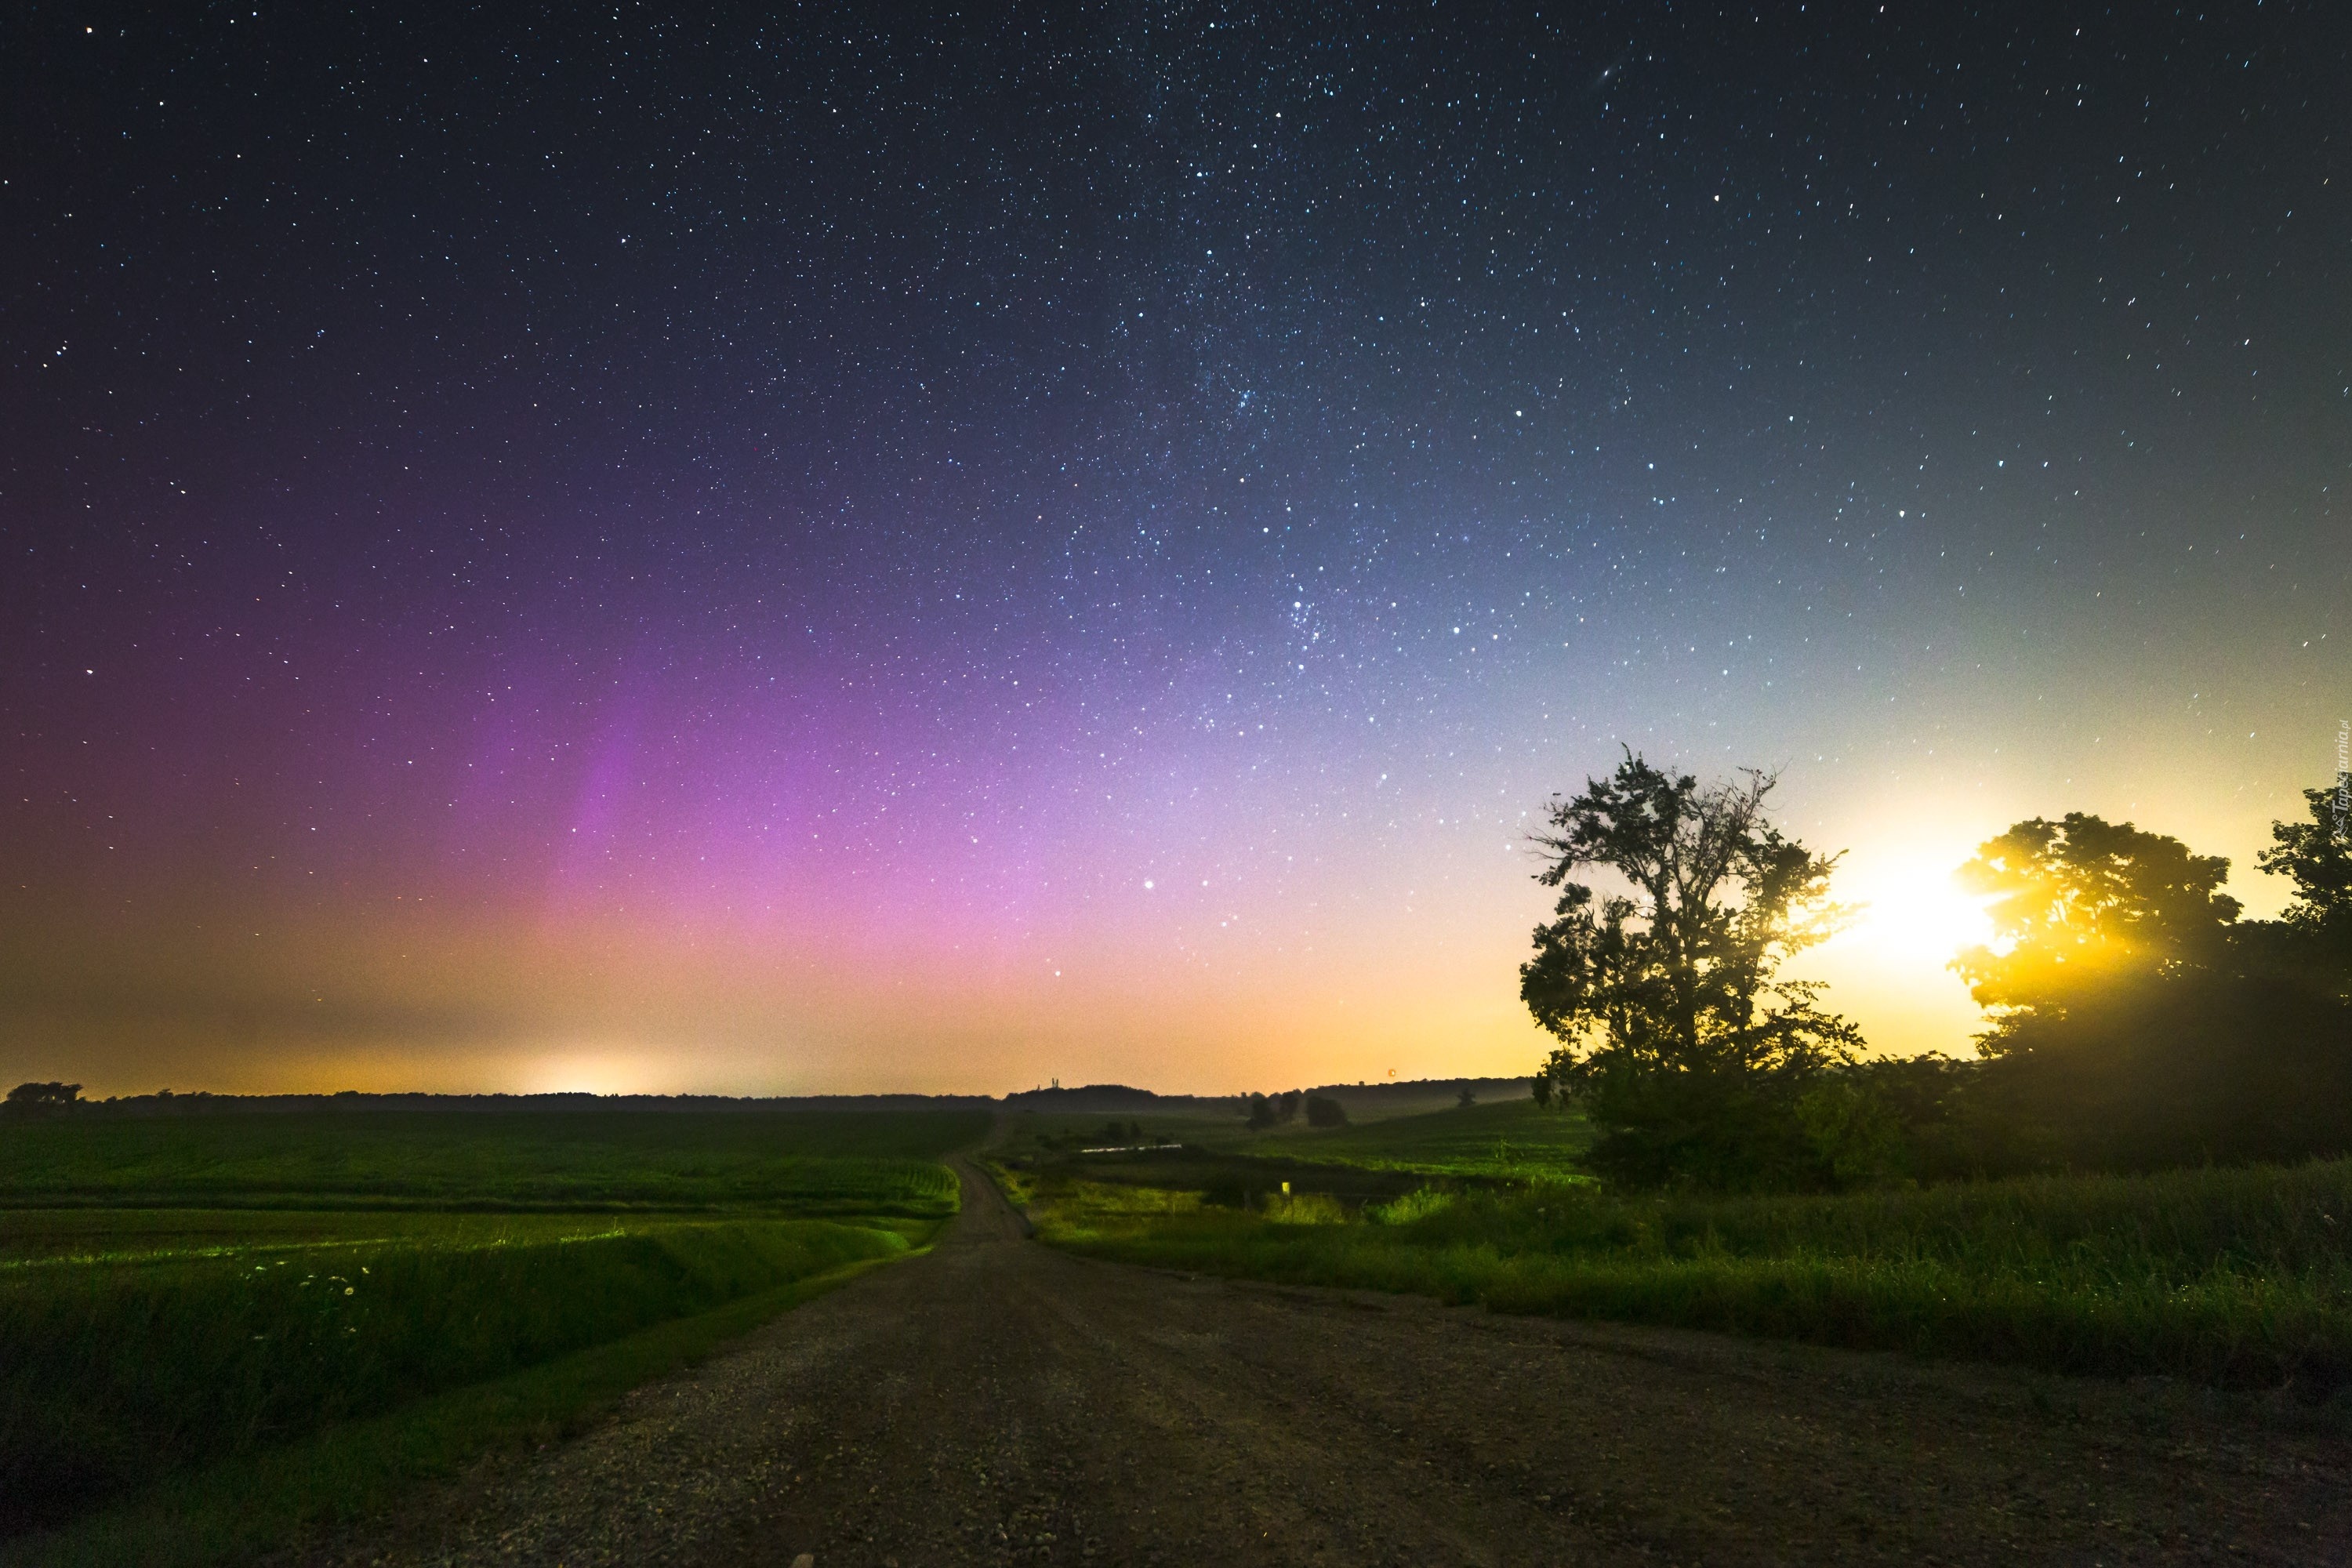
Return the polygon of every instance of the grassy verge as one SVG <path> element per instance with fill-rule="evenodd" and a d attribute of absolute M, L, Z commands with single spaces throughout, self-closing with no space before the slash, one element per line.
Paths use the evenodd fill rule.
<path fill-rule="evenodd" d="M 1610 1318 L 1937 1356 L 2008 1361 L 2065 1373 L 2167 1374 L 2217 1384 L 2280 1385 L 2323 1393 L 2352 1385 L 2352 1161 L 2178 1173 L 2142 1177 L 2042 1178 L 1828 1197 L 1620 1198 L 1573 1186 L 1421 1194 L 1353 1211 L 1322 1194 L 1264 1200 L 1244 1211 L 1205 1205 L 1195 1195 L 1108 1186 L 1059 1172 L 1008 1170 L 1004 1178 L 1050 1242 L 1099 1257 L 1294 1282 L 1409 1291 L 1511 1311 Z"/>
<path fill-rule="evenodd" d="M 0 1273 L 0 1494 L 10 1526 L 50 1522 L 211 1458 L 253 1452 L 459 1386 L 493 1379 L 855 1263 L 905 1255 L 908 1239 L 898 1230 L 813 1220 L 649 1223 L 588 1217 L 589 1235 L 452 1243 L 442 1237 L 121 1262 L 31 1264 Z"/>
<path fill-rule="evenodd" d="M 487 1452 L 544 1444 L 570 1434 L 630 1388 L 698 1361 L 729 1340 L 875 1266 L 873 1261 L 855 1263 L 734 1300 L 714 1310 L 675 1320 L 515 1374 L 444 1393 L 387 1415 L 334 1426 L 302 1442 L 177 1477 L 139 1497 L 68 1526 L 0 1545 L 0 1566 L 64 1568 L 136 1562 L 155 1568 L 185 1568 L 250 1560 L 315 1531 L 375 1514 L 419 1482 L 456 1473 Z"/>

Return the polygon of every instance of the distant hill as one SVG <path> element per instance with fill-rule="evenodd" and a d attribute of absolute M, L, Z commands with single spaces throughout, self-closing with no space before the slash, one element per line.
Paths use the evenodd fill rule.
<path fill-rule="evenodd" d="M 1523 1077 L 1507 1078 L 1465 1078 L 1328 1085 L 1307 1089 L 1307 1092 L 1335 1100 L 1346 1109 L 1351 1121 L 1370 1121 L 1451 1109 L 1458 1104 L 1461 1092 L 1466 1088 L 1480 1104 L 1532 1098 L 1530 1079 Z"/>
<path fill-rule="evenodd" d="M 1338 1100 L 1354 1121 L 1379 1120 L 1454 1108 L 1466 1087 L 1480 1104 L 1530 1097 L 1528 1079 L 1461 1078 L 1307 1086 L 1303 1091 Z M 1246 1095 L 1211 1096 L 1167 1095 L 1122 1084 L 1098 1084 L 1067 1088 L 1059 1085 L 1005 1095 L 1006 1109 L 1068 1114 L 1238 1116 L 1245 1112 Z M 1273 1093 L 1293 1086 L 1269 1086 L 1264 1092 Z"/>
<path fill-rule="evenodd" d="M 1066 1088 L 1058 1085 L 1012 1093 L 1003 1098 L 1008 1110 L 1071 1114 L 1152 1113 L 1207 1116 L 1242 1113 L 1244 1096 L 1162 1095 L 1151 1090 L 1118 1084 L 1097 1084 Z"/>

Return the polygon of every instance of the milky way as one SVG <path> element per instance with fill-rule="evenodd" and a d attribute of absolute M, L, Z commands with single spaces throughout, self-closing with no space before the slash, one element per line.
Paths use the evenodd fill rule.
<path fill-rule="evenodd" d="M 2333 5 L 1922 6 L 845 8 L 682 18 L 672 7 L 353 18 L 245 8 L 133 22 L 42 13 L 7 23 L 0 543 L 4 1068 L 102 1084 L 986 1088 L 1109 1075 L 1175 1088 L 1522 1068 L 1537 1056 L 1514 969 L 1543 904 L 1523 842 L 1530 813 L 1629 746 L 1703 771 L 1775 766 L 1791 825 L 1864 871 L 1949 853 L 2033 811 L 2104 810 L 2240 858 L 2239 891 L 2262 907 L 2250 849 L 2334 765 L 2352 538 L 2352 215 L 2342 104 L 2352 33 Z M 1844 998 L 1888 1048 L 1960 1043 L 1958 991 L 1931 953 L 1895 986 Z"/>

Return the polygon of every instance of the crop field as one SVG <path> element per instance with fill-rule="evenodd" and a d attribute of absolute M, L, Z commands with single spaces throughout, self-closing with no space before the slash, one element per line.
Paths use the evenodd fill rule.
<path fill-rule="evenodd" d="M 1476 1108 L 1277 1141 L 1333 1162 L 1351 1152 L 1372 1172 L 1428 1171 L 1451 1176 L 1384 1199 L 1341 1181 L 1262 1184 L 1237 1201 L 1216 1158 L 1202 1160 L 1192 1182 L 1173 1162 L 1121 1170 L 1117 1159 L 1012 1160 L 999 1169 L 1048 1242 L 1102 1258 L 1288 1282 L 1409 1291 L 1511 1311 L 1606 1318 L 1922 1354 L 2019 1363 L 2054 1372 L 2168 1375 L 2215 1384 L 2291 1387 L 2315 1396 L 2352 1389 L 2352 1162 L 2187 1171 L 2141 1176 L 2054 1176 L 1820 1196 L 1636 1196 L 1554 1179 L 1549 1161 L 1482 1161 L 1468 1130 L 1517 1107 Z"/>
<path fill-rule="evenodd" d="M 47 1527 L 215 1461 L 276 1450 L 458 1390 L 513 1377 L 683 1320 L 785 1302 L 792 1287 L 908 1253 L 956 1211 L 957 1182 L 936 1157 L 984 1133 L 983 1112 L 415 1112 L 126 1119 L 84 1118 L 0 1127 L 0 1532 Z M 467 1450 L 467 1434 L 442 1434 L 446 1458 Z"/>
<path fill-rule="evenodd" d="M 83 1118 L 10 1126 L 0 1139 L 0 1208 L 76 1204 L 224 1207 L 304 1207 L 778 1209 L 810 1212 L 934 1214 L 953 1197 L 954 1183 L 933 1161 L 940 1152 L 976 1141 L 988 1123 L 982 1111 L 582 1112 L 365 1112 L 293 1115 L 231 1114 L 148 1119 Z"/>

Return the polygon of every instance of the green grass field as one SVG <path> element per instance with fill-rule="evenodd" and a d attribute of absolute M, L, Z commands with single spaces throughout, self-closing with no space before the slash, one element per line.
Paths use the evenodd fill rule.
<path fill-rule="evenodd" d="M 2352 1386 L 2352 1162 L 2179 1172 L 2143 1177 L 2047 1177 L 1828 1196 L 1613 1196 L 1589 1184 L 1559 1181 L 1579 1133 L 1572 1120 L 1496 1105 L 1326 1132 L 1261 1138 L 1252 1144 L 1447 1178 L 1384 1202 L 1308 1179 L 1236 1201 L 1202 1181 L 1130 1182 L 1111 1160 L 1008 1161 L 1002 1174 L 1050 1243 L 1108 1258 L 1292 1282 L 1410 1291 L 1512 1311 L 1601 1317 L 1937 1356 L 2007 1361 L 2064 1373 L 2164 1374 L 2221 1384 L 2294 1387 L 2317 1394 Z M 1487 1128 L 1564 1123 L 1542 1158 L 1485 1157 L 1478 1144 Z"/>
<path fill-rule="evenodd" d="M 450 1399 L 684 1322 L 715 1321 L 760 1300 L 785 1305 L 793 1289 L 919 1247 L 957 1206 L 956 1179 L 937 1156 L 982 1137 L 989 1120 L 979 1112 L 566 1112 L 213 1115 L 132 1121 L 92 1116 L 0 1127 L 0 1531 L 46 1527 L 227 1461 L 284 1490 L 301 1467 L 261 1464 L 270 1454 L 308 1452 L 343 1429 L 440 1402 L 436 1452 L 446 1459 L 468 1447 Z M 625 1355 L 581 1385 L 604 1389 Z M 290 1518 L 283 1506 L 247 1498 L 264 1515 Z"/>
<path fill-rule="evenodd" d="M 846 1112 L 577 1111 L 551 1112 L 372 1112 L 115 1119 L 93 1116 L 10 1125 L 0 1137 L 0 1208 L 93 1203 L 152 1207 L 582 1208 L 787 1208 L 795 1214 L 901 1212 L 920 1216 L 952 1198 L 953 1183 L 933 1161 L 940 1152 L 976 1142 L 989 1124 L 985 1111 Z"/>
<path fill-rule="evenodd" d="M 1002 1151 L 1007 1156 L 1068 1165 L 1106 1181 L 1150 1184 L 1174 1152 L 1085 1156 L 1086 1146 L 1172 1142 L 1185 1145 L 1183 1159 L 1197 1164 L 1203 1154 L 1227 1162 L 1229 1173 L 1255 1190 L 1277 1187 L 1280 1180 L 1354 1198 L 1404 1190 L 1395 1183 L 1364 1184 L 1360 1174 L 1370 1172 L 1487 1182 L 1582 1181 L 1576 1162 L 1591 1141 L 1591 1128 L 1580 1117 L 1540 1109 L 1528 1098 L 1320 1129 L 1298 1122 L 1261 1131 L 1248 1130 L 1238 1115 L 1217 1119 L 1141 1116 L 1131 1121 L 1094 1116 L 1033 1114 L 1016 1118 Z"/>
<path fill-rule="evenodd" d="M 1529 1097 L 1326 1130 L 1294 1124 L 1253 1134 L 1244 1129 L 1229 1130 L 1203 1141 L 1209 1149 L 1439 1176 L 1472 1177 L 1507 1181 L 1576 1181 L 1584 1179 L 1575 1164 L 1592 1141 L 1590 1126 L 1581 1117 L 1539 1108 Z"/>

